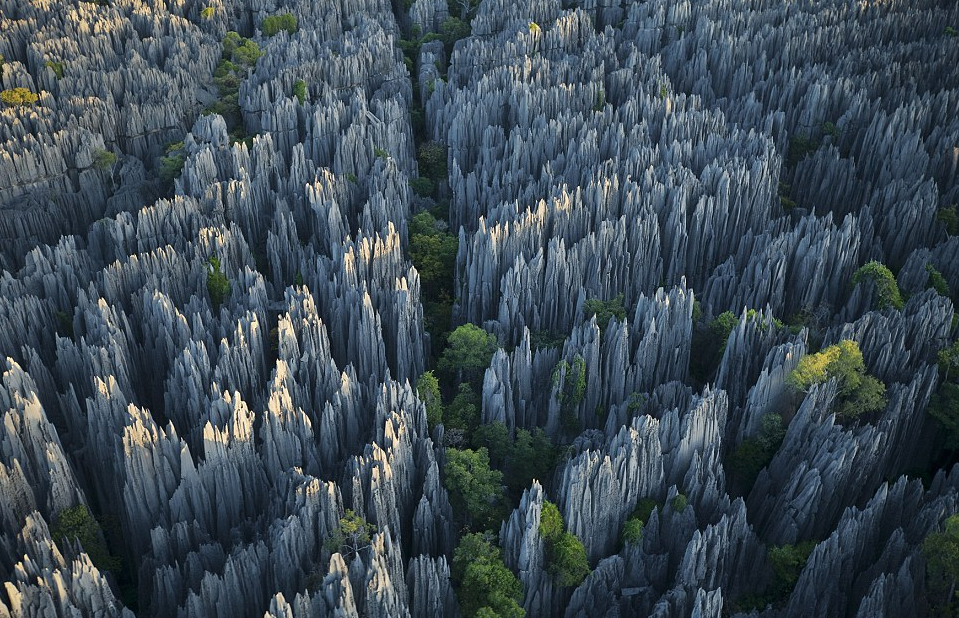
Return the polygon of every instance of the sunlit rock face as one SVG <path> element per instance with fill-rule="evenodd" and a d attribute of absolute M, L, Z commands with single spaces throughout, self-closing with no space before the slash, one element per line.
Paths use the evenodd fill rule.
<path fill-rule="evenodd" d="M 481 561 L 456 550 L 467 533 L 482 533 L 519 586 L 515 604 L 527 617 L 910 617 L 939 616 L 949 601 L 933 552 L 958 504 L 959 367 L 945 353 L 958 336 L 954 305 L 959 295 L 959 5 L 935 0 L 876 2 L 462 0 L 225 0 L 172 2 L 7 0 L 0 9 L 0 617 L 109 616 L 298 618 L 504 615 L 502 599 L 463 573 Z M 866 374 L 882 383 L 870 410 L 854 418 L 847 374 L 797 387 L 796 372 L 845 340 L 855 342 Z M 500 476 L 492 481 L 489 523 L 465 509 L 450 454 L 483 446 Z M 564 586 L 562 555 L 540 525 L 548 501 L 581 546 L 589 572 Z M 450 366 L 453 328 L 475 323 L 494 341 L 479 366 Z M 861 274 L 873 260 L 890 268 L 889 278 Z M 436 401 L 420 377 L 431 369 L 440 382 Z"/>

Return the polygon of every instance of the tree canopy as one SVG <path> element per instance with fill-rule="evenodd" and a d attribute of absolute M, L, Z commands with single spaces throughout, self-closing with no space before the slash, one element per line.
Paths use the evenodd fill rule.
<path fill-rule="evenodd" d="M 218 309 L 225 299 L 229 297 L 231 289 L 231 285 L 229 281 L 221 270 L 221 265 L 220 261 L 216 256 L 209 258 L 209 265 L 206 284 L 212 305 L 214 309 Z"/>
<path fill-rule="evenodd" d="M 475 533 L 463 536 L 454 552 L 452 567 L 453 581 L 458 584 L 457 595 L 464 618 L 484 617 L 523 618 L 526 614 L 520 604 L 523 598 L 523 585 L 514 574 L 503 564 L 499 548 L 492 545 L 486 535 Z"/>
<path fill-rule="evenodd" d="M 818 353 L 804 356 L 787 378 L 786 383 L 798 391 L 807 392 L 813 385 L 835 378 L 838 383 L 839 406 L 837 413 L 841 418 L 851 418 L 880 410 L 886 405 L 885 384 L 866 373 L 862 355 L 857 343 L 850 340 L 845 340 L 828 347 Z"/>
<path fill-rule="evenodd" d="M 858 269 L 853 276 L 853 285 L 866 281 L 872 281 L 876 289 L 877 296 L 875 300 L 876 308 L 881 309 L 889 307 L 900 309 L 905 305 L 894 276 L 886 266 L 877 261 L 871 261 Z"/>
<path fill-rule="evenodd" d="M 267 16 L 262 20 L 261 28 L 264 34 L 269 37 L 274 36 L 284 30 L 293 35 L 298 29 L 298 21 L 295 16 L 289 13 Z"/>
<path fill-rule="evenodd" d="M 427 419 L 430 428 L 443 421 L 443 408 L 440 390 L 439 383 L 433 371 L 426 371 L 419 378 L 416 383 L 416 390 L 419 397 L 426 407 Z"/>
<path fill-rule="evenodd" d="M 486 369 L 489 365 L 498 345 L 496 336 L 473 324 L 468 323 L 458 327 L 449 334 L 447 346 L 439 362 L 439 369 L 450 373 L 461 372 L 470 376 L 474 376 Z"/>
<path fill-rule="evenodd" d="M 613 298 L 605 301 L 598 298 L 591 298 L 585 301 L 583 307 L 584 316 L 587 320 L 595 316 L 601 332 L 605 332 L 609 322 L 614 317 L 620 322 L 624 320 L 626 316 L 626 310 L 624 306 L 624 294 L 619 294 Z"/>
<path fill-rule="evenodd" d="M 15 88 L 3 90 L 0 94 L 0 101 L 8 107 L 25 106 L 34 104 L 38 101 L 39 96 L 28 89 L 23 87 L 15 87 Z"/>
<path fill-rule="evenodd" d="M 556 505 L 548 501 L 543 501 L 539 531 L 544 540 L 546 559 L 546 570 L 560 587 L 567 587 L 579 585 L 583 581 L 590 571 L 585 549 L 581 541 L 574 535 L 565 530 L 565 523 Z"/>
<path fill-rule="evenodd" d="M 445 485 L 449 493 L 450 502 L 454 510 L 465 522 L 468 526 L 475 526 L 479 529 L 485 529 L 495 525 L 502 512 L 502 472 L 490 468 L 489 455 L 486 447 L 475 450 L 448 448 L 447 455 Z"/>
<path fill-rule="evenodd" d="M 340 552 L 346 559 L 369 547 L 372 535 L 376 532 L 376 527 L 350 509 L 347 509 L 343 517 L 339 519 L 339 525 L 328 540 L 327 546 L 332 551 Z"/>
<path fill-rule="evenodd" d="M 55 524 L 50 530 L 52 539 L 59 544 L 64 540 L 71 542 L 75 539 L 79 541 L 83 549 L 97 568 L 106 571 L 117 571 L 121 565 L 120 559 L 111 554 L 102 539 L 99 526 L 97 522 L 89 511 L 86 505 L 82 504 L 62 510 L 58 516 Z"/>
<path fill-rule="evenodd" d="M 926 537 L 921 548 L 925 558 L 927 571 L 926 586 L 931 603 L 939 616 L 956 616 L 958 608 L 956 601 L 956 586 L 959 579 L 959 513 L 946 518 L 944 531 L 932 533 Z"/>

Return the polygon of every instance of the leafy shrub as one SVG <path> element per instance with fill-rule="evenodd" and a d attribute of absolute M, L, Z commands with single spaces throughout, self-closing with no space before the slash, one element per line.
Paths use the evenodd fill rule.
<path fill-rule="evenodd" d="M 475 533 L 463 536 L 454 552 L 451 573 L 456 589 L 461 611 L 464 618 L 488 618 L 494 616 L 506 618 L 524 618 L 525 612 L 520 605 L 523 599 L 523 586 L 514 574 L 503 564 L 499 548 L 492 545 L 487 535 Z"/>
<path fill-rule="evenodd" d="M 207 7 L 202 9 L 200 13 L 200 17 L 207 20 L 211 19 L 215 16 L 215 11 L 214 7 Z"/>
<path fill-rule="evenodd" d="M 954 593 L 959 575 L 959 514 L 954 514 L 945 520 L 945 531 L 930 533 L 923 542 L 922 551 L 926 564 L 926 576 L 925 586 L 933 611 L 931 615 L 942 616 L 955 616 L 957 608 L 956 598 Z"/>
<path fill-rule="evenodd" d="M 943 223 L 948 235 L 955 235 L 959 234 L 959 213 L 957 213 L 957 205 L 955 204 L 950 206 L 941 208 L 937 211 L 937 220 Z"/>
<path fill-rule="evenodd" d="M 439 382 L 432 371 L 426 371 L 419 378 L 416 383 L 416 388 L 417 394 L 426 407 L 427 419 L 430 428 L 438 424 L 443 422 L 443 408 L 439 385 Z"/>
<path fill-rule="evenodd" d="M 376 531 L 376 527 L 348 508 L 344 516 L 339 519 L 339 524 L 327 541 L 327 547 L 332 551 L 341 553 L 347 561 L 352 557 L 369 548 L 372 536 Z"/>
<path fill-rule="evenodd" d="M 72 543 L 74 539 L 79 541 L 84 550 L 98 569 L 105 571 L 119 571 L 121 564 L 121 560 L 111 554 L 102 539 L 99 525 L 84 504 L 62 510 L 57 517 L 55 525 L 50 530 L 52 539 L 59 544 L 65 540 Z"/>
<path fill-rule="evenodd" d="M 306 101 L 307 95 L 307 87 L 305 81 L 297 79 L 293 84 L 292 90 L 293 94 L 298 100 L 301 105 Z"/>
<path fill-rule="evenodd" d="M 489 452 L 485 447 L 477 450 L 467 449 L 447 449 L 447 460 L 445 468 L 445 485 L 449 493 L 449 499 L 456 515 L 464 521 L 467 526 L 482 529 L 495 525 L 503 512 L 502 472 L 490 468 Z"/>
<path fill-rule="evenodd" d="M 264 19 L 261 25 L 261 29 L 266 36 L 271 37 L 284 30 L 293 35 L 298 29 L 298 22 L 295 16 L 289 13 L 269 16 Z"/>
<path fill-rule="evenodd" d="M 38 101 L 39 96 L 26 88 L 20 87 L 7 89 L 0 92 L 0 102 L 9 107 L 33 105 Z"/>
<path fill-rule="evenodd" d="M 688 505 L 688 498 L 684 494 L 680 493 L 673 498 L 671 505 L 673 510 L 679 513 L 683 512 Z"/>
<path fill-rule="evenodd" d="M 65 67 L 64 63 L 60 62 L 52 61 L 46 61 L 45 66 L 49 68 L 53 71 L 55 75 L 58 80 L 63 78 L 64 74 Z"/>
<path fill-rule="evenodd" d="M 904 303 L 894 276 L 888 268 L 879 262 L 875 261 L 870 261 L 855 272 L 852 280 L 854 285 L 869 280 L 873 282 L 876 288 L 877 296 L 876 302 L 878 310 L 888 307 L 902 309 Z"/>
<path fill-rule="evenodd" d="M 221 270 L 221 265 L 220 261 L 216 256 L 209 258 L 209 265 L 206 284 L 213 308 L 215 311 L 230 294 L 231 286 L 225 275 Z"/>
<path fill-rule="evenodd" d="M 623 529 L 622 538 L 623 542 L 637 543 L 642 540 L 643 530 L 653 511 L 660 506 L 656 501 L 649 498 L 643 498 L 637 504 L 630 516 L 628 517 Z"/>
<path fill-rule="evenodd" d="M 836 415 L 848 419 L 880 410 L 886 405 L 885 385 L 874 377 L 866 374 L 862 355 L 856 342 L 849 340 L 844 340 L 839 343 L 828 347 L 817 354 L 808 355 L 802 358 L 796 367 L 786 379 L 787 384 L 796 390 L 806 392 L 814 385 L 834 378 L 838 381 L 839 408 Z"/>
<path fill-rule="evenodd" d="M 384 160 L 389 158 L 389 153 L 385 150 L 379 147 L 374 147 L 374 156 L 380 158 L 384 159 Z"/>
<path fill-rule="evenodd" d="M 805 133 L 801 133 L 791 138 L 787 155 L 787 166 L 793 168 L 808 155 L 816 151 L 820 146 L 820 142 L 809 137 Z"/>
<path fill-rule="evenodd" d="M 418 165 L 420 173 L 436 182 L 447 179 L 448 175 L 447 154 L 447 146 L 435 141 L 431 141 L 423 144 L 419 147 L 417 155 Z"/>
<path fill-rule="evenodd" d="M 113 152 L 101 149 L 97 149 L 94 153 L 93 160 L 93 165 L 97 168 L 102 170 L 110 167 L 116 163 L 117 159 L 117 155 Z"/>
<path fill-rule="evenodd" d="M 587 320 L 595 316 L 601 332 L 605 332 L 610 320 L 614 317 L 621 323 L 626 317 L 626 310 L 624 306 L 624 295 L 620 294 L 615 297 L 606 301 L 596 298 L 591 298 L 585 301 L 583 308 L 584 316 Z"/>
<path fill-rule="evenodd" d="M 576 586 L 583 581 L 590 571 L 584 546 L 577 537 L 565 530 L 565 524 L 555 504 L 544 500 L 541 516 L 539 531 L 544 540 L 546 559 L 546 570 L 560 587 Z"/>
<path fill-rule="evenodd" d="M 741 486 L 742 494 L 746 494 L 752 488 L 760 471 L 769 464 L 781 444 L 785 434 L 782 418 L 779 414 L 771 413 L 763 416 L 761 420 L 761 430 L 755 438 L 746 438 L 730 455 L 727 463 L 728 469 L 733 477 Z"/>
<path fill-rule="evenodd" d="M 408 180 L 411 188 L 415 194 L 421 197 L 427 197 L 433 194 L 436 185 L 428 178 L 424 177 L 415 177 Z"/>

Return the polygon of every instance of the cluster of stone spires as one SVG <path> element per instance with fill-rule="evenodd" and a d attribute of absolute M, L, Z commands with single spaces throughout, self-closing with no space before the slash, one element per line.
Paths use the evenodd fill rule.
<path fill-rule="evenodd" d="M 383 0 L 176 2 L 161 11 L 139 0 L 108 3 L 15 2 L 0 18 L 0 85 L 40 92 L 37 105 L 0 110 L 0 415 L 0 577 L 0 616 L 131 615 L 118 598 L 115 577 L 97 567 L 81 545 L 52 538 L 51 529 L 63 510 L 83 504 L 118 521 L 112 545 L 136 575 L 138 611 L 152 616 L 455 616 L 459 613 L 448 566 L 458 535 L 443 478 L 445 449 L 412 385 L 430 357 L 418 273 L 406 256 L 408 219 L 422 206 L 408 185 L 418 169 L 410 113 L 415 91 L 423 102 L 429 137 L 448 145 L 450 221 L 459 234 L 453 323 L 473 322 L 496 334 L 501 345 L 483 379 L 481 420 L 562 435 L 557 364 L 582 358 L 589 380 L 572 414 L 583 430 L 551 477 L 534 482 L 499 531 L 504 561 L 522 580 L 527 616 L 718 616 L 769 582 L 767 546 L 818 541 L 785 605 L 739 616 L 914 616 L 925 576 L 921 541 L 959 508 L 959 471 L 940 471 L 927 486 L 902 476 L 922 453 L 928 401 L 938 381 L 935 352 L 953 333 L 954 304 L 926 287 L 928 264 L 959 291 L 959 238 L 945 234 L 935 213 L 959 199 L 959 49 L 943 24 L 959 24 L 959 7 L 933 0 L 868 3 L 722 0 L 636 3 L 483 0 L 449 59 L 440 43 L 423 44 L 412 76 L 395 44 L 403 31 L 436 32 L 450 13 L 445 2 L 416 0 L 404 15 Z M 849 338 L 859 343 L 869 372 L 887 383 L 888 404 L 871 422 L 845 427 L 834 417 L 835 383 L 813 387 L 791 419 L 781 446 L 747 496 L 731 497 L 723 459 L 787 398 L 785 377 L 810 350 L 809 331 L 783 328 L 773 318 L 825 307 L 825 345 Z M 232 140 L 223 117 L 198 114 L 216 95 L 211 79 L 228 29 L 248 33 L 265 52 L 238 90 L 247 142 Z M 569 530 L 584 542 L 593 571 L 579 587 L 559 589 L 547 574 L 539 521 L 544 499 L 557 503 Z M 694 389 L 689 370 L 696 312 L 737 314 L 712 385 Z M 899 266 L 898 284 L 911 297 L 902 309 L 873 310 L 876 291 L 868 281 L 852 286 L 854 270 L 871 259 Z M 348 508 L 377 526 L 368 551 L 342 556 L 326 544 Z M 167 199 L 155 169 L 168 144 L 183 140 L 184 166 Z M 658 501 L 639 542 L 619 543 L 623 525 L 642 497 Z M 585 300 L 622 295 L 626 314 L 602 327 L 584 311 Z M 264 15 L 295 14 L 299 29 L 267 38 L 258 29 Z M 213 257 L 231 284 L 221 304 L 206 287 Z M 566 336 L 561 347 L 535 348 L 538 331 Z M 94 164 L 100 150 L 120 155 L 107 167 Z M 304 102 L 292 94 L 297 79 L 309 86 Z"/>

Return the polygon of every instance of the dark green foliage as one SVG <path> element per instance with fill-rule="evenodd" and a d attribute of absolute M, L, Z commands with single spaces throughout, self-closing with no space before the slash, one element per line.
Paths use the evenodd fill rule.
<path fill-rule="evenodd" d="M 643 530 L 652 513 L 660 504 L 649 498 L 643 498 L 637 504 L 634 510 L 625 523 L 621 538 L 623 543 L 637 543 L 641 541 L 643 537 Z"/>
<path fill-rule="evenodd" d="M 209 258 L 209 265 L 206 283 L 212 306 L 214 310 L 218 309 L 224 300 L 230 295 L 231 285 L 222 271 L 220 260 L 216 257 Z"/>
<path fill-rule="evenodd" d="M 720 353 L 724 352 L 727 344 L 729 336 L 738 323 L 738 317 L 730 311 L 726 311 L 717 316 L 710 324 L 710 329 L 714 337 L 720 348 Z"/>
<path fill-rule="evenodd" d="M 570 435 L 578 434 L 582 428 L 577 413 L 577 408 L 584 399 L 586 387 L 586 367 L 584 359 L 577 354 L 571 365 L 564 360 L 559 362 L 554 370 L 552 377 L 553 384 L 558 387 L 557 392 L 557 399 L 560 404 L 560 418 L 562 427 L 565 434 Z"/>
<path fill-rule="evenodd" d="M 55 75 L 58 80 L 63 78 L 64 74 L 65 67 L 64 63 L 60 62 L 52 61 L 46 61 L 45 66 L 49 68 L 53 71 Z"/>
<path fill-rule="evenodd" d="M 754 484 L 759 472 L 769 464 L 781 444 L 785 434 L 785 428 L 782 422 L 782 418 L 779 414 L 772 413 L 762 416 L 760 433 L 755 438 L 746 438 L 730 455 L 727 461 L 727 468 L 731 476 L 731 484 L 740 489 L 736 493 L 743 495 L 748 494 Z"/>
<path fill-rule="evenodd" d="M 530 337 L 530 346 L 532 350 L 552 348 L 562 348 L 567 336 L 560 334 L 555 334 L 545 330 L 540 330 L 531 332 Z"/>
<path fill-rule="evenodd" d="M 601 332 L 604 332 L 610 320 L 614 317 L 621 323 L 626 317 L 626 311 L 624 305 L 624 295 L 620 294 L 612 299 L 605 301 L 597 298 L 593 298 L 586 300 L 583 306 L 584 318 L 588 320 L 595 316 Z"/>
<path fill-rule="evenodd" d="M 499 549 L 491 544 L 489 538 L 482 534 L 468 534 L 463 536 L 454 553 L 451 572 L 456 588 L 461 611 L 464 618 L 488 618 L 492 617 L 513 618 L 524 618 L 525 612 L 520 605 L 523 598 L 522 584 L 511 571 L 504 566 Z"/>
<path fill-rule="evenodd" d="M 52 539 L 59 544 L 65 540 L 71 542 L 77 539 L 96 567 L 103 571 L 118 571 L 122 565 L 120 559 L 111 555 L 102 538 L 99 525 L 89 511 L 86 505 L 80 505 L 64 509 L 57 517 L 56 523 L 50 530 Z"/>
<path fill-rule="evenodd" d="M 239 87 L 250 69 L 255 66 L 256 62 L 263 54 L 256 43 L 249 39 L 244 38 L 234 31 L 230 31 L 225 36 L 222 43 L 222 58 L 214 72 L 213 81 L 219 92 L 219 99 L 205 109 L 204 114 L 217 114 L 223 117 L 231 131 L 243 124 L 238 101 Z"/>
<path fill-rule="evenodd" d="M 57 310 L 55 313 L 57 320 L 57 333 L 62 336 L 72 339 L 74 338 L 74 332 L 72 316 L 64 311 Z"/>
<path fill-rule="evenodd" d="M 955 235 L 959 234 L 959 213 L 957 213 L 957 205 L 953 203 L 953 205 L 939 209 L 937 213 L 937 220 L 943 223 L 943 224 L 948 235 Z"/>
<path fill-rule="evenodd" d="M 447 57 L 451 56 L 457 41 L 458 41 L 471 35 L 471 27 L 469 23 L 456 17 L 450 17 L 441 24 L 440 29 L 440 35 L 445 45 L 447 53 Z"/>
<path fill-rule="evenodd" d="M 160 166 L 158 172 L 160 179 L 167 184 L 172 183 L 175 178 L 179 177 L 185 162 L 185 155 L 183 142 L 179 142 L 174 144 L 170 144 L 166 149 L 166 156 L 160 157 Z"/>
<path fill-rule="evenodd" d="M 932 533 L 926 537 L 921 548 L 926 562 L 926 578 L 925 585 L 931 607 L 935 616 L 959 616 L 959 608 L 956 601 L 957 580 L 959 580 L 959 514 L 954 514 L 945 520 L 945 531 Z"/>
<path fill-rule="evenodd" d="M 479 426 L 473 433 L 472 445 L 476 448 L 485 447 L 489 451 L 492 464 L 503 471 L 505 483 L 513 496 L 518 497 L 524 489 L 528 488 L 534 479 L 542 481 L 548 477 L 556 462 L 557 454 L 553 443 L 541 428 L 535 428 L 531 431 L 520 428 L 516 429 L 516 438 L 511 440 L 507 428 L 500 422 Z"/>
<path fill-rule="evenodd" d="M 927 412 L 935 419 L 939 428 L 938 434 L 943 441 L 943 448 L 948 451 L 953 452 L 959 451 L 959 384 L 944 382 L 932 396 Z"/>
<path fill-rule="evenodd" d="M 258 45 L 252 40 L 242 37 L 234 31 L 229 31 L 225 37 L 222 44 L 222 55 L 223 59 L 231 61 L 246 68 L 253 68 L 258 60 L 263 54 Z"/>
<path fill-rule="evenodd" d="M 480 399 L 470 384 L 466 382 L 459 383 L 457 392 L 453 399 L 447 407 L 443 416 L 444 424 L 447 428 L 460 429 L 466 434 L 470 434 L 478 426 L 481 407 Z"/>
<path fill-rule="evenodd" d="M 825 121 L 822 126 L 822 131 L 824 135 L 829 136 L 834 140 L 838 139 L 841 134 L 840 129 L 833 123 L 829 121 Z"/>
<path fill-rule="evenodd" d="M 270 37 L 274 36 L 283 30 L 287 31 L 290 35 L 298 31 L 298 22 L 295 16 L 289 13 L 273 15 L 264 18 L 261 25 L 261 29 L 266 36 Z"/>
<path fill-rule="evenodd" d="M 419 173 L 437 182 L 448 179 L 447 151 L 447 147 L 439 142 L 431 141 L 423 144 L 419 147 L 417 155 Z"/>
<path fill-rule="evenodd" d="M 117 162 L 117 155 L 110 151 L 98 149 L 94 152 L 93 159 L 93 165 L 97 168 L 103 170 L 108 169 Z"/>
<path fill-rule="evenodd" d="M 787 378 L 786 382 L 797 391 L 807 392 L 813 384 L 821 383 L 833 378 L 837 380 L 839 388 L 838 393 L 839 397 L 837 415 L 842 418 L 849 419 L 880 410 L 885 406 L 886 401 L 884 384 L 866 373 L 862 355 L 856 342 L 849 340 L 844 340 L 839 343 L 828 347 L 819 353 L 805 356 Z"/>
<path fill-rule="evenodd" d="M 432 371 L 426 371 L 419 378 L 416 383 L 416 390 L 419 397 L 423 402 L 426 408 L 427 419 L 430 429 L 443 421 L 443 408 L 440 390 L 438 381 Z"/>
<path fill-rule="evenodd" d="M 455 515 L 469 527 L 481 530 L 497 526 L 503 512 L 502 472 L 490 468 L 487 448 L 481 448 L 477 450 L 448 448 L 445 470 L 445 485 L 449 493 L 449 499 Z"/>
<path fill-rule="evenodd" d="M 671 506 L 674 511 L 679 513 L 683 512 L 688 505 L 688 498 L 684 494 L 680 493 L 674 497 L 672 501 Z"/>
<path fill-rule="evenodd" d="M 434 291 L 447 290 L 452 282 L 458 248 L 458 237 L 439 229 L 437 220 L 428 211 L 416 214 L 409 222 L 409 250 L 410 258 L 418 272 L 428 295 L 431 295 Z"/>
<path fill-rule="evenodd" d="M 690 375 L 699 382 L 704 383 L 710 380 L 716 371 L 724 353 L 730 334 L 738 323 L 738 317 L 730 311 L 726 311 L 707 323 L 699 322 L 694 327 L 692 346 L 692 352 L 690 356 Z"/>
<path fill-rule="evenodd" d="M 593 111 L 598 112 L 602 112 L 605 106 L 606 102 L 605 91 L 602 89 L 600 89 L 597 94 L 596 101 L 593 108 Z"/>
<path fill-rule="evenodd" d="M 443 353 L 438 366 L 440 370 L 449 374 L 459 373 L 466 377 L 474 378 L 481 375 L 489 365 L 498 345 L 496 336 L 487 332 L 475 325 L 467 323 L 458 327 L 450 333 L 447 342 L 447 346 Z"/>
<path fill-rule="evenodd" d="M 0 101 L 8 107 L 25 106 L 36 104 L 40 96 L 26 88 L 20 87 L 3 90 L 0 94 Z"/>
<path fill-rule="evenodd" d="M 944 30 L 944 34 L 951 37 L 955 37 L 959 36 L 959 30 L 958 30 L 952 26 L 946 26 Z"/>
<path fill-rule="evenodd" d="M 307 86 L 305 81 L 297 79 L 293 84 L 292 89 L 293 94 L 297 99 L 300 104 L 306 103 L 307 95 Z"/>
<path fill-rule="evenodd" d="M 767 551 L 768 558 L 775 576 L 775 580 L 772 585 L 771 594 L 777 600 L 783 600 L 791 593 L 811 553 L 816 545 L 816 541 L 807 541 L 796 545 L 788 545 L 770 547 Z"/>
<path fill-rule="evenodd" d="M 565 524 L 557 507 L 549 501 L 543 501 L 539 531 L 544 540 L 546 560 L 546 571 L 551 575 L 558 586 L 566 587 L 579 585 L 583 581 L 590 571 L 584 546 L 578 538 L 565 530 Z"/>
<path fill-rule="evenodd" d="M 347 508 L 344 517 L 340 518 L 338 527 L 327 540 L 327 546 L 330 551 L 341 553 L 347 562 L 358 553 L 369 547 L 372 535 L 376 532 L 376 527 L 368 522 L 353 511 Z"/>
<path fill-rule="evenodd" d="M 512 450 L 512 442 L 507 428 L 501 421 L 488 424 L 480 425 L 473 433 L 472 445 L 476 448 L 486 448 L 489 454 L 491 466 L 501 470 Z"/>
<path fill-rule="evenodd" d="M 778 183 L 778 191 L 781 205 L 784 211 L 789 211 L 797 206 L 797 204 L 791 197 L 791 185 L 781 182 Z"/>
<path fill-rule="evenodd" d="M 940 272 L 931 264 L 926 264 L 925 268 L 928 274 L 927 283 L 927 288 L 932 288 L 940 295 L 949 298 L 950 294 L 948 283 Z"/>
<path fill-rule="evenodd" d="M 791 138 L 788 151 L 786 163 L 788 167 L 793 168 L 808 155 L 816 151 L 820 146 L 819 141 L 811 138 L 802 133 Z"/>
<path fill-rule="evenodd" d="M 389 153 L 385 150 L 379 147 L 374 147 L 374 157 L 381 158 L 385 160 L 390 158 Z"/>
<path fill-rule="evenodd" d="M 854 285 L 871 279 L 876 288 L 877 296 L 875 300 L 877 309 L 892 307 L 896 309 L 902 309 L 904 303 L 894 276 L 888 268 L 879 262 L 875 261 L 870 261 L 855 272 L 852 280 Z"/>
<path fill-rule="evenodd" d="M 943 376 L 944 381 L 959 378 L 959 341 L 952 342 L 952 344 L 941 349 L 937 353 L 937 362 L 940 372 Z"/>
<path fill-rule="evenodd" d="M 434 193 L 435 185 L 429 178 L 423 177 L 415 177 L 408 180 L 411 188 L 415 194 L 421 197 L 428 197 Z"/>

